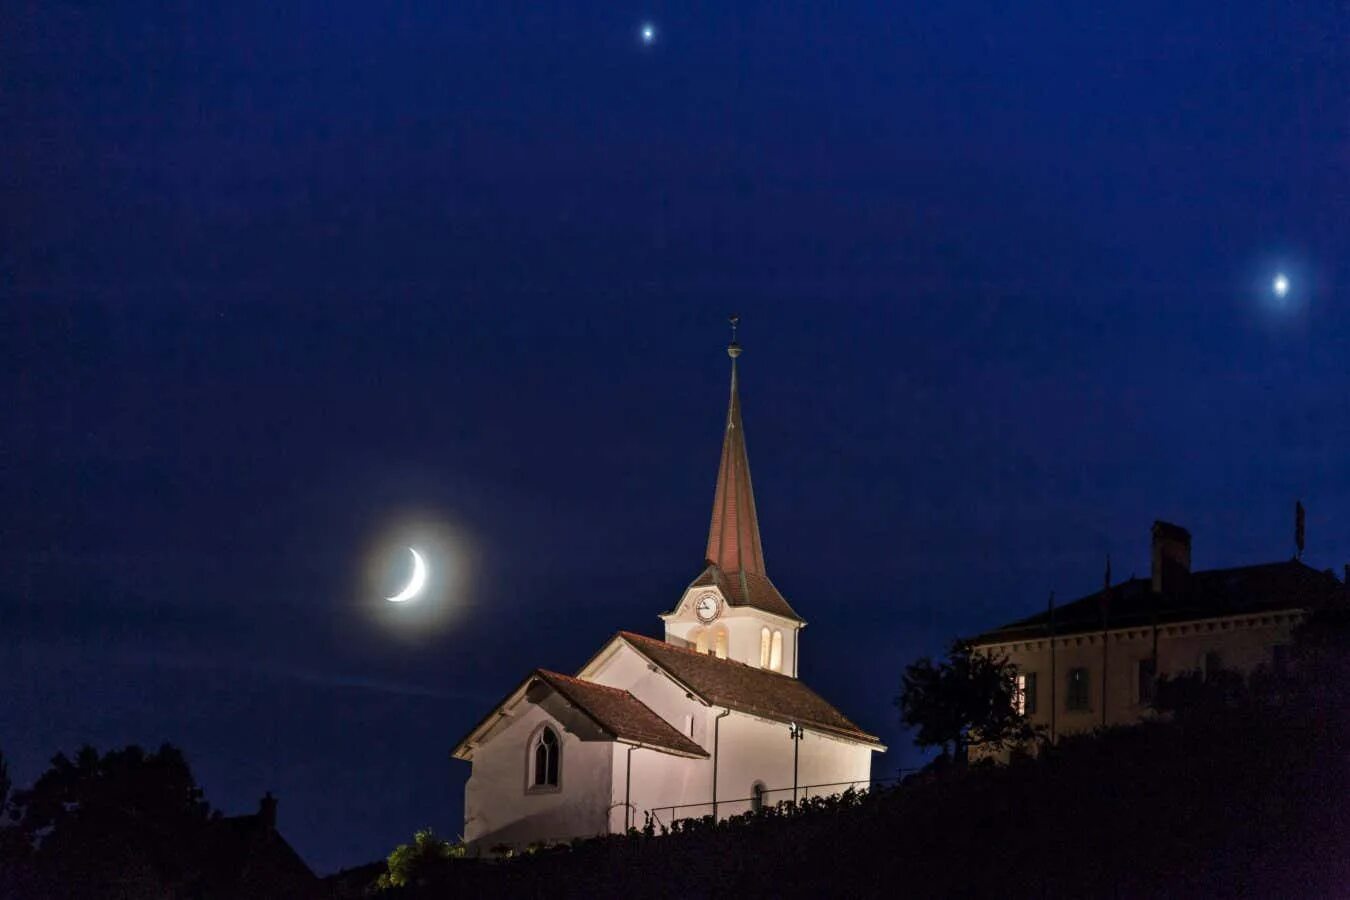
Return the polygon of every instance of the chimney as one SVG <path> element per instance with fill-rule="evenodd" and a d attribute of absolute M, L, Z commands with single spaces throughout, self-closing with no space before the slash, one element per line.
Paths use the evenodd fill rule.
<path fill-rule="evenodd" d="M 277 799 L 268 791 L 261 800 L 258 816 L 261 823 L 268 832 L 274 831 L 276 826 Z"/>
<path fill-rule="evenodd" d="M 1158 520 L 1152 525 L 1152 589 L 1154 593 L 1182 591 L 1189 578 L 1191 566 L 1191 535 L 1186 529 L 1174 524 Z"/>

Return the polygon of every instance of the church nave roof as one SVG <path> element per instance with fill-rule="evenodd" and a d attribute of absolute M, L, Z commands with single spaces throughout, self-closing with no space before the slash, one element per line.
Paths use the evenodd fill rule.
<path fill-rule="evenodd" d="M 880 747 L 879 738 L 864 731 L 797 678 L 673 645 L 657 639 L 621 630 L 617 636 L 708 703 L 784 722 L 793 722 Z"/>
<path fill-rule="evenodd" d="M 538 669 L 534 674 L 593 720 L 604 730 L 621 740 L 630 741 L 688 756 L 707 757 L 708 753 L 698 744 L 683 734 L 630 692 L 548 670 Z"/>
<path fill-rule="evenodd" d="M 498 719 L 518 703 L 527 701 L 533 686 L 540 685 L 556 694 L 593 723 L 608 738 L 682 756 L 704 758 L 709 755 L 701 746 L 683 734 L 630 692 L 544 669 L 536 669 L 487 714 L 455 747 L 451 756 L 461 759 L 471 758 L 473 748 L 490 734 Z"/>

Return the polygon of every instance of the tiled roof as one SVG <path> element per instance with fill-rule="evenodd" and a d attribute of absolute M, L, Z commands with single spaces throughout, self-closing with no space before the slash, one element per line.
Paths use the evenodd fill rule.
<path fill-rule="evenodd" d="M 680 732 L 628 691 L 599 684 L 539 668 L 534 675 L 583 712 L 605 731 L 622 740 L 631 741 L 689 756 L 708 757 L 707 753 L 702 747 Z"/>
<path fill-rule="evenodd" d="M 709 565 L 689 587 L 716 586 L 726 598 L 729 605 L 749 607 L 778 615 L 799 622 L 803 621 L 766 575 L 747 572 L 728 573 L 714 565 Z"/>
<path fill-rule="evenodd" d="M 794 722 L 868 743 L 879 744 L 878 739 L 860 728 L 798 679 L 777 673 L 676 646 L 660 640 L 624 631 L 618 635 L 636 650 L 709 703 L 785 722 Z"/>
<path fill-rule="evenodd" d="M 1184 579 L 1181 588 L 1154 594 L 1151 579 L 1133 578 L 1110 588 L 1105 624 L 1111 628 L 1143 627 L 1174 622 L 1271 611 L 1322 608 L 1345 598 L 1345 587 L 1333 574 L 1317 571 L 1297 560 L 1283 562 L 1196 572 Z M 1098 591 L 1054 609 L 1054 634 L 1061 635 L 1098 631 L 1103 628 L 1102 591 Z M 975 643 L 995 643 L 1047 636 L 1051 632 L 1048 610 L 985 633 L 974 639 Z"/>

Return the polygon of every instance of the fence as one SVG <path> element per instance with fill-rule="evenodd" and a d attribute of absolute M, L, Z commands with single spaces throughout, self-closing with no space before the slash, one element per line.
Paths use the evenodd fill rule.
<path fill-rule="evenodd" d="M 711 815 L 721 819 L 754 811 L 760 808 L 777 806 L 780 802 L 793 803 L 815 797 L 835 796 L 850 790 L 865 792 L 875 788 L 898 785 L 908 773 L 917 772 L 919 769 L 901 769 L 898 777 L 869 779 L 761 790 L 755 796 L 707 802 L 654 807 L 648 810 L 656 827 L 668 827 L 676 821 L 705 818 Z"/>

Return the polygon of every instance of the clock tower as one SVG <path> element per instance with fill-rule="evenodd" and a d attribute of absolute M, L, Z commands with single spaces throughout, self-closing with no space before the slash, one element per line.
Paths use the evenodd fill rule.
<path fill-rule="evenodd" d="M 798 633 L 805 624 L 767 576 L 750 474 L 738 388 L 737 362 L 742 350 L 735 339 L 738 317 L 732 317 L 732 341 L 726 350 L 732 361 L 730 397 L 703 571 L 686 590 L 676 608 L 664 615 L 666 642 L 794 677 L 797 673 Z"/>

